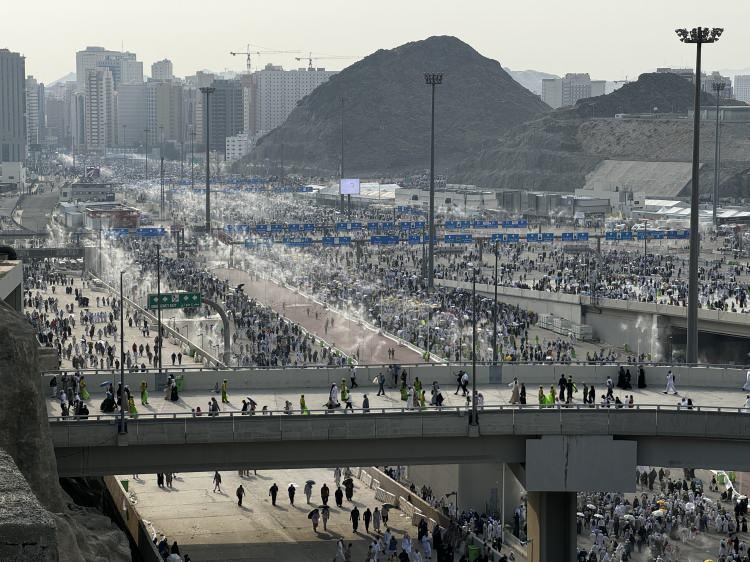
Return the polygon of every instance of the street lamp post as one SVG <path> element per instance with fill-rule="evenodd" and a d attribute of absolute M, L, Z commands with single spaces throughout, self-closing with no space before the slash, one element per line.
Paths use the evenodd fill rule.
<path fill-rule="evenodd" d="M 206 164 L 205 172 L 206 176 L 205 182 L 206 186 L 205 212 L 206 228 L 207 231 L 210 235 L 211 229 L 210 204 L 210 116 L 210 94 L 216 91 L 214 87 L 203 87 L 199 90 L 205 94 L 205 104 L 204 108 L 205 120 Z"/>
<path fill-rule="evenodd" d="M 498 263 L 499 241 L 496 241 L 494 251 L 495 255 L 494 278 L 494 293 L 493 316 L 493 364 L 497 365 L 498 360 L 497 337 L 498 297 Z"/>
<path fill-rule="evenodd" d="M 698 267 L 700 242 L 699 237 L 699 154 L 700 132 L 701 68 L 701 47 L 703 43 L 713 43 L 717 41 L 723 32 L 722 28 L 708 28 L 698 27 L 691 30 L 677 28 L 676 33 L 682 42 L 696 44 L 696 67 L 694 109 L 691 196 L 689 271 L 688 288 L 687 342 L 686 363 L 691 364 L 697 363 L 698 350 Z"/>
<path fill-rule="evenodd" d="M 157 258 L 157 331 L 158 333 L 157 337 L 158 345 L 158 373 L 162 375 L 162 332 L 161 309 L 160 269 L 160 244 L 156 244 Z"/>
<path fill-rule="evenodd" d="M 125 398 L 124 365 L 125 361 L 124 346 L 124 310 L 123 287 L 123 279 L 124 271 L 120 270 L 120 308 L 119 312 L 120 316 L 120 393 L 121 391 L 120 400 L 121 405 L 120 412 L 120 422 L 118 430 L 120 434 L 126 434 L 124 417 L 125 407 Z"/>
<path fill-rule="evenodd" d="M 719 194 L 720 168 L 720 116 L 719 118 L 721 93 L 725 88 L 725 82 L 715 82 L 711 85 L 716 97 L 716 114 L 715 137 L 715 162 L 714 187 L 712 201 L 712 215 L 714 227 L 718 227 L 717 211 Z"/>
<path fill-rule="evenodd" d="M 477 335 L 476 329 L 477 321 L 476 292 L 476 277 L 478 268 L 474 263 L 469 264 L 472 270 L 472 355 L 472 392 L 471 396 L 472 402 L 472 413 L 470 423 L 473 426 L 478 426 L 477 411 L 476 367 L 476 359 L 477 347 L 476 343 Z"/>
<path fill-rule="evenodd" d="M 344 211 L 344 195 L 341 191 L 341 184 L 344 178 L 344 114 L 345 98 L 341 96 L 340 101 L 340 209 L 342 214 Z"/>
<path fill-rule="evenodd" d="M 434 258 L 435 228 L 435 209 L 434 198 L 435 194 L 434 175 L 434 161 L 435 143 L 434 139 L 435 119 L 435 87 L 442 83 L 443 73 L 424 73 L 425 83 L 431 86 L 431 125 L 430 148 L 430 181 L 429 208 L 429 227 L 428 256 L 428 291 L 433 290 L 434 280 Z"/>

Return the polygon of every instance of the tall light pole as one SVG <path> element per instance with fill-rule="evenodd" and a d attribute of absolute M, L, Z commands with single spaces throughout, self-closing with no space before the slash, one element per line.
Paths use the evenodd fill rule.
<path fill-rule="evenodd" d="M 495 255 L 494 276 L 494 293 L 493 316 L 493 364 L 497 366 L 498 359 L 497 338 L 498 296 L 498 265 L 499 241 L 496 241 L 494 251 Z"/>
<path fill-rule="evenodd" d="M 476 339 L 477 314 L 476 301 L 476 285 L 477 265 L 470 263 L 469 265 L 472 270 L 472 413 L 470 425 L 478 426 L 477 411 L 476 368 L 476 354 L 477 350 Z"/>
<path fill-rule="evenodd" d="M 425 73 L 424 76 L 426 84 L 431 85 L 431 126 L 430 149 L 430 178 L 429 207 L 429 230 L 428 253 L 428 291 L 433 290 L 434 280 L 434 253 L 435 233 L 434 198 L 435 194 L 434 175 L 434 160 L 435 144 L 434 140 L 435 124 L 435 87 L 442 83 L 443 73 Z"/>
<path fill-rule="evenodd" d="M 715 82 L 711 85 L 716 97 L 716 119 L 715 142 L 715 162 L 714 187 L 712 201 L 712 215 L 714 227 L 718 227 L 717 211 L 719 195 L 720 167 L 720 116 L 719 118 L 721 93 L 725 88 L 726 84 L 723 82 Z"/>
<path fill-rule="evenodd" d="M 344 112 L 345 98 L 341 96 L 340 101 L 340 209 L 343 214 L 344 208 L 344 196 L 341 192 L 341 184 L 344 178 Z"/>
<path fill-rule="evenodd" d="M 686 363 L 691 364 L 697 363 L 698 353 L 698 267 L 700 243 L 699 238 L 699 166 L 700 118 L 701 83 L 701 47 L 703 43 L 713 43 L 717 41 L 723 32 L 723 28 L 706 28 L 698 27 L 691 30 L 677 28 L 676 33 L 682 42 L 696 44 L 696 65 L 693 132 L 692 174 L 691 187 L 690 245 L 689 262 L 687 334 Z"/>
<path fill-rule="evenodd" d="M 121 402 L 120 415 L 119 434 L 126 434 L 125 425 L 124 414 L 126 406 L 125 401 L 126 391 L 125 393 L 124 370 L 125 357 L 124 348 L 124 310 L 123 287 L 123 279 L 124 271 L 120 270 L 120 275 L 120 337 L 120 384 L 121 394 L 119 398 Z"/>
<path fill-rule="evenodd" d="M 205 103 L 204 107 L 205 121 L 206 165 L 205 171 L 206 175 L 205 182 L 206 189 L 205 210 L 206 230 L 210 235 L 211 229 L 210 204 L 210 116 L 210 107 L 209 100 L 210 94 L 215 92 L 215 87 L 203 87 L 199 90 L 205 94 Z"/>

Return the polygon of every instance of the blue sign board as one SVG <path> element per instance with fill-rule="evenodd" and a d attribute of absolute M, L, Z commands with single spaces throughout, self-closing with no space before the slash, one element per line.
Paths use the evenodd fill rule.
<path fill-rule="evenodd" d="M 492 235 L 491 239 L 493 242 L 508 243 L 516 243 L 520 241 L 520 235 L 516 233 L 498 233 Z"/>
<path fill-rule="evenodd" d="M 417 234 L 418 235 L 409 235 L 407 239 L 408 244 L 413 245 L 425 243 L 429 241 L 429 236 L 425 235 L 421 235 Z"/>
<path fill-rule="evenodd" d="M 285 237 L 282 242 L 287 246 L 294 247 L 300 247 L 309 246 L 313 244 L 313 239 L 306 237 L 297 238 Z"/>
<path fill-rule="evenodd" d="M 338 246 L 349 245 L 351 242 L 351 237 L 341 236 L 340 237 L 324 236 L 322 239 L 323 246 Z"/>
<path fill-rule="evenodd" d="M 141 227 L 136 230 L 136 235 L 140 237 L 159 237 L 165 235 L 165 229 L 161 227 Z"/>
<path fill-rule="evenodd" d="M 470 234 L 457 234 L 455 235 L 445 235 L 444 238 L 445 243 L 452 244 L 471 244 L 473 241 L 473 236 Z"/>
<path fill-rule="evenodd" d="M 370 243 L 374 245 L 394 245 L 399 244 L 400 240 L 399 236 L 391 235 L 375 235 L 370 237 Z"/>
<path fill-rule="evenodd" d="M 264 224 L 256 224 L 255 227 L 255 232 L 258 233 L 264 233 L 268 232 L 268 225 Z"/>

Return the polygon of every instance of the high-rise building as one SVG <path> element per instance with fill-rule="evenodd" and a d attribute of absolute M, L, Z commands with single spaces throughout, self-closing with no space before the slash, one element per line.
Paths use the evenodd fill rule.
<path fill-rule="evenodd" d="M 118 124 L 117 137 L 119 146 L 133 147 L 143 145 L 146 138 L 145 130 L 148 125 L 146 96 L 147 98 L 147 83 L 133 83 L 131 84 L 121 84 L 117 92 L 117 118 Z"/>
<path fill-rule="evenodd" d="M 76 77 L 79 89 L 84 90 L 88 70 L 99 67 L 110 69 L 115 89 L 119 87 L 120 82 L 143 82 L 142 63 L 136 62 L 136 55 L 130 52 L 110 51 L 101 47 L 89 46 L 85 50 L 76 52 Z"/>
<path fill-rule="evenodd" d="M 182 142 L 184 131 L 184 118 L 183 85 L 173 81 L 157 81 L 151 80 L 146 85 L 146 109 L 149 134 L 149 144 L 155 146 L 162 141 L 169 142 Z"/>
<path fill-rule="evenodd" d="M 704 92 L 713 93 L 713 84 L 720 82 L 726 84 L 720 97 L 727 98 L 733 98 L 732 82 L 730 77 L 722 76 L 718 71 L 713 71 L 711 74 L 701 73 L 701 88 Z M 657 69 L 657 73 L 668 73 L 675 74 L 684 78 L 694 84 L 695 78 L 695 71 L 691 68 L 678 68 L 662 67 Z"/>
<path fill-rule="evenodd" d="M 23 162 L 26 158 L 26 146 L 25 97 L 25 59 L 20 54 L 12 52 L 6 49 L 0 49 L 0 162 Z"/>
<path fill-rule="evenodd" d="M 33 147 L 38 150 L 40 144 L 44 144 L 45 136 L 46 121 L 45 112 L 45 93 L 44 84 L 40 83 L 32 76 L 28 76 L 25 83 L 26 107 L 26 120 L 27 150 Z"/>
<path fill-rule="evenodd" d="M 46 130 L 46 140 L 50 146 L 57 146 L 63 148 L 69 148 L 69 113 L 66 101 L 63 97 L 51 96 L 47 95 L 45 102 Z"/>
<path fill-rule="evenodd" d="M 246 103 L 250 114 L 246 120 L 246 130 L 251 136 L 256 137 L 269 132 L 283 123 L 301 99 L 310 94 L 319 86 L 329 80 L 331 76 L 335 75 L 337 71 L 327 71 L 323 68 L 311 69 L 302 68 L 297 70 L 284 71 L 282 67 L 268 64 L 264 69 L 254 72 L 251 77 L 248 91 L 245 95 Z"/>
<path fill-rule="evenodd" d="M 151 65 L 151 75 L 152 79 L 157 80 L 171 80 L 174 78 L 173 71 L 173 66 L 172 62 L 168 59 L 163 59 L 163 60 L 155 62 Z"/>
<path fill-rule="evenodd" d="M 70 113 L 70 126 L 71 144 L 74 151 L 80 150 L 86 148 L 86 96 L 83 92 L 73 91 L 70 94 L 70 101 L 69 105 Z"/>
<path fill-rule="evenodd" d="M 734 89 L 735 99 L 742 101 L 746 103 L 750 103 L 750 75 L 736 75 L 734 78 Z"/>
<path fill-rule="evenodd" d="M 87 69 L 85 84 L 85 143 L 88 150 L 105 152 L 108 146 L 113 146 L 116 142 L 117 119 L 115 103 L 115 93 L 113 77 L 108 68 L 97 68 Z"/>
<path fill-rule="evenodd" d="M 606 81 L 602 80 L 591 80 L 588 73 L 568 73 L 562 78 L 542 79 L 542 100 L 548 105 L 553 108 L 565 107 L 574 105 L 579 100 L 604 95 L 606 88 Z"/>
<path fill-rule="evenodd" d="M 210 110 L 209 141 L 210 149 L 224 153 L 226 146 L 226 138 L 237 134 L 243 131 L 244 124 L 243 101 L 243 89 L 240 80 L 227 80 L 219 79 L 213 81 L 212 86 L 216 89 L 210 96 L 209 106 Z M 205 94 L 202 94 L 202 103 L 205 104 Z M 205 130 L 205 110 L 202 116 L 204 120 L 204 132 Z"/>
<path fill-rule="evenodd" d="M 217 78 L 215 74 L 207 72 L 201 71 L 197 71 L 195 75 L 185 77 L 185 82 L 189 85 L 198 88 L 210 86 L 213 81 Z"/>
<path fill-rule="evenodd" d="M 144 79 L 143 74 L 143 63 L 140 61 L 128 59 L 124 59 L 120 61 L 120 78 L 121 84 L 142 84 Z"/>
<path fill-rule="evenodd" d="M 233 162 L 240 159 L 250 151 L 250 141 L 247 133 L 238 133 L 237 135 L 226 137 L 226 143 L 225 158 L 227 162 Z"/>

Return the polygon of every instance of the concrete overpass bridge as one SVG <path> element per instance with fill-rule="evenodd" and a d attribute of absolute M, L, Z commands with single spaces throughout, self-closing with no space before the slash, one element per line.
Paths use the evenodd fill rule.
<path fill-rule="evenodd" d="M 279 411 L 252 416 L 228 412 L 214 417 L 173 414 L 146 416 L 128 421 L 123 435 L 114 416 L 95 416 L 86 420 L 50 419 L 50 425 L 60 476 L 104 475 L 113 473 L 224 470 L 252 467 L 257 468 L 348 466 L 365 466 L 393 464 L 508 463 L 527 491 L 528 535 L 534 545 L 530 561 L 576 560 L 576 492 L 583 490 L 635 491 L 635 469 L 639 465 L 750 470 L 750 414 L 737 409 L 698 407 L 688 410 L 671 407 L 640 406 L 632 409 L 592 407 L 554 408 L 507 406 L 484 407 L 478 415 L 478 425 L 472 425 L 466 407 L 416 412 L 385 410 L 334 414 L 314 412 L 309 415 L 286 415 Z"/>
<path fill-rule="evenodd" d="M 651 351 L 655 343 L 662 351 L 668 349 L 672 328 L 687 329 L 687 307 L 605 298 L 594 299 L 590 296 L 497 286 L 498 300 L 505 303 L 522 307 L 540 314 L 549 314 L 566 319 L 576 324 L 587 324 L 593 327 L 594 333 L 602 342 L 625 342 L 633 350 Z M 699 331 L 708 334 L 737 337 L 750 339 L 750 314 L 704 309 L 698 310 L 699 320 Z M 471 283 L 436 278 L 436 284 L 471 291 Z M 494 286 L 489 284 L 476 284 L 476 291 L 484 297 L 494 297 Z"/>
<path fill-rule="evenodd" d="M 358 366 L 360 392 L 372 391 L 373 408 L 348 413 L 313 410 L 310 415 L 290 414 L 273 409 L 265 414 L 245 415 L 237 411 L 225 411 L 216 416 L 195 415 L 188 410 L 126 417 L 126 432 L 120 433 L 119 417 L 109 414 L 79 420 L 50 415 L 50 430 L 61 477 L 136 472 L 227 470 L 250 467 L 259 468 L 385 465 L 485 467 L 507 464 L 528 494 L 529 533 L 534 545 L 531 560 L 574 560 L 576 492 L 588 490 L 635 491 L 635 468 L 639 465 L 750 470 L 750 412 L 731 406 L 744 403 L 744 394 L 738 390 L 746 380 L 744 367 L 645 365 L 649 384 L 658 388 L 649 395 L 640 394 L 635 408 L 574 405 L 562 408 L 509 405 L 498 392 L 510 393 L 506 383 L 516 376 L 527 384 L 531 402 L 536 384 L 553 385 L 562 372 L 601 385 L 608 375 L 615 378 L 619 365 L 508 364 L 478 366 L 479 389 L 494 400 L 479 411 L 478 425 L 470 425 L 469 409 L 450 393 L 455 371 L 468 365 L 428 364 L 405 366 L 411 381 L 417 376 L 428 385 L 434 379 L 445 385 L 453 406 L 416 411 L 380 406 L 370 380 L 383 366 Z M 217 380 L 228 379 L 233 396 L 273 389 L 294 396 L 306 391 L 309 405 L 320 404 L 330 385 L 349 375 L 346 368 L 291 368 L 287 369 L 175 370 L 183 376 L 184 394 L 196 392 L 202 405 Z M 679 386 L 690 385 L 693 398 L 703 389 L 700 405 L 688 410 L 674 406 L 677 399 L 660 394 L 667 369 L 677 372 Z M 151 389 L 158 389 L 159 373 L 126 373 L 126 383 L 135 389 L 141 380 L 147 380 Z M 118 381 L 116 372 L 84 372 L 90 391 L 105 380 Z M 459 486 L 486 486 L 485 480 L 465 483 L 462 471 Z M 40 378 L 46 394 L 49 374 Z M 662 397 L 662 404 L 645 401 Z M 151 400 L 163 402 L 156 393 Z"/>

